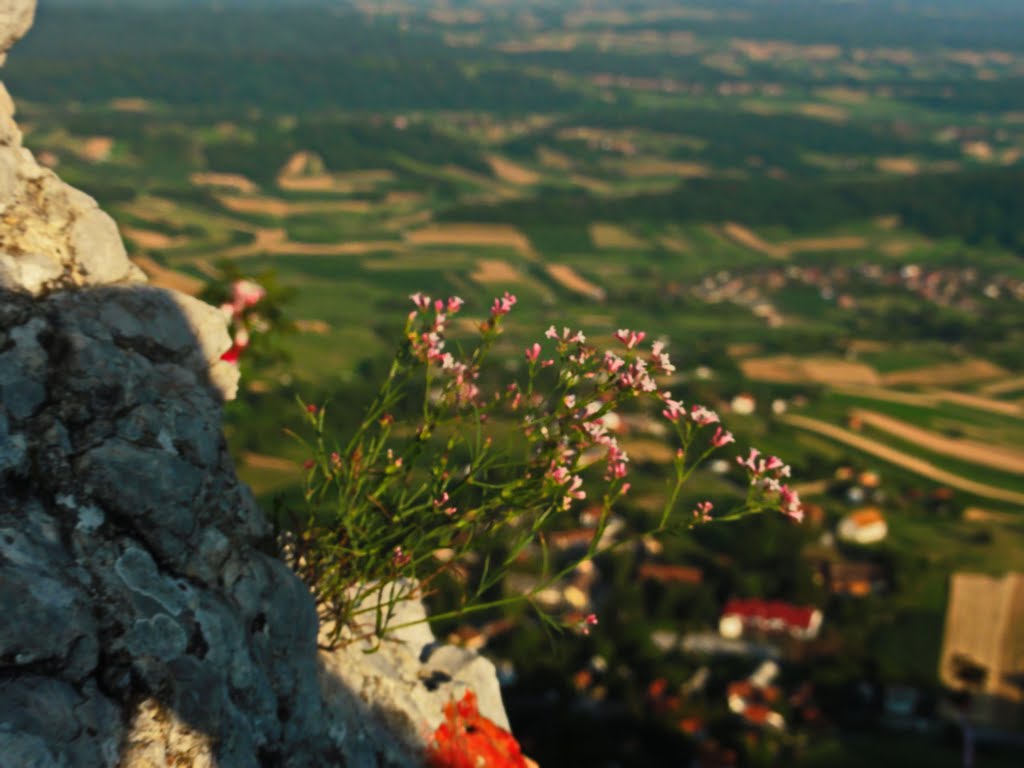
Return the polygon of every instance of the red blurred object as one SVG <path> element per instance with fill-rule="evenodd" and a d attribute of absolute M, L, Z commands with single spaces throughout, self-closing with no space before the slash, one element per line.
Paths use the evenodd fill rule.
<path fill-rule="evenodd" d="M 234 364 L 237 364 L 242 350 L 243 348 L 234 343 L 232 347 L 221 356 L 221 360 Z"/>
<path fill-rule="evenodd" d="M 530 764 L 522 754 L 519 744 L 512 735 L 479 713 L 475 693 L 467 690 L 462 700 L 446 704 L 444 709 L 445 719 L 434 733 L 427 750 L 427 765 L 431 768 L 529 768 Z"/>

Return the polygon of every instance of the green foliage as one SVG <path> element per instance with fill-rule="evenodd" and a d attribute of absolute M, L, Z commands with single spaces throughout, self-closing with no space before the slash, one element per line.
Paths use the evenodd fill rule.
<path fill-rule="evenodd" d="M 555 623 L 533 599 L 585 561 L 618 547 L 622 540 L 604 540 L 613 506 L 627 491 L 627 458 L 605 421 L 628 403 L 649 402 L 665 410 L 680 443 L 663 510 L 650 533 L 682 532 L 695 523 L 731 521 L 776 508 L 796 517 L 800 509 L 794 493 L 778 481 L 790 471 L 779 459 L 758 460 L 754 450 L 746 464 L 747 492 L 742 506 L 712 518 L 710 502 L 701 502 L 689 517 L 678 510 L 680 493 L 695 468 L 733 438 L 719 427 L 711 438 L 702 432 L 719 417 L 698 405 L 688 414 L 679 403 L 659 391 L 650 375 L 674 370 L 657 342 L 648 353 L 640 348 L 645 334 L 622 330 L 623 356 L 586 345 L 582 333 L 548 331 L 555 354 L 547 361 L 538 342 L 526 350 L 528 376 L 505 385 L 487 369 L 488 356 L 516 299 L 507 293 L 495 301 L 477 344 L 456 354 L 444 351 L 447 319 L 461 308 L 461 299 L 434 302 L 419 293 L 412 297 L 417 309 L 408 316 L 403 341 L 380 390 L 354 434 L 342 444 L 325 430 L 326 407 L 304 404 L 311 457 L 307 462 L 306 510 L 292 514 L 292 533 L 285 538 L 291 562 L 313 591 L 332 624 L 332 639 L 338 641 L 346 630 L 360 628 L 382 637 L 389 630 L 396 603 L 430 590 L 441 576 L 464 582 L 456 609 L 432 617 L 442 620 L 527 600 L 544 621 Z M 549 557 L 546 534 L 564 524 L 573 505 L 590 494 L 601 511 L 584 554 L 567 565 Z M 536 549 L 541 553 L 537 584 L 521 594 L 501 598 L 498 589 L 509 570 L 524 554 Z"/>

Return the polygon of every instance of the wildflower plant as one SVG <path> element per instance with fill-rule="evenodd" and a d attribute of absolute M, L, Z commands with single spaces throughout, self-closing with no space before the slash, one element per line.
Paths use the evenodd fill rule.
<path fill-rule="evenodd" d="M 710 455 L 734 442 L 713 411 L 697 404 L 687 408 L 658 386 L 658 379 L 675 371 L 662 342 L 646 345 L 643 331 L 618 330 L 614 349 L 599 349 L 577 330 L 552 328 L 523 351 L 520 371 L 492 386 L 490 356 L 517 298 L 507 292 L 494 301 L 473 342 L 463 347 L 448 343 L 449 323 L 464 307 L 460 298 L 435 299 L 415 293 L 401 342 L 382 385 L 355 432 L 343 443 L 325 430 L 326 406 L 303 404 L 306 430 L 297 435 L 311 451 L 305 474 L 305 511 L 290 544 L 292 563 L 313 590 L 336 642 L 348 627 L 383 636 L 390 628 L 396 602 L 428 593 L 437 578 L 446 575 L 461 581 L 462 604 L 431 619 L 451 618 L 521 600 L 528 601 L 543 619 L 558 624 L 535 603 L 536 596 L 580 565 L 619 544 L 604 537 L 613 507 L 629 492 L 629 457 L 610 427 L 623 407 L 656 408 L 673 427 L 678 443 L 664 506 L 654 529 L 636 535 L 674 533 L 710 520 L 730 520 L 770 510 L 800 519 L 799 497 L 783 482 L 790 470 L 778 457 L 763 457 L 755 450 L 737 461 L 747 474 L 749 491 L 741 507 L 716 516 L 709 501 L 685 509 L 679 498 L 688 478 Z M 567 566 L 554 568 L 548 555 L 546 534 L 563 526 L 584 499 L 599 509 L 592 539 L 582 555 Z M 542 553 L 537 585 L 522 595 L 501 596 L 499 589 L 506 572 L 529 547 Z M 576 630 L 585 631 L 598 620 L 592 614 Z M 395 419 L 398 412 L 415 414 L 411 419 Z"/>
<path fill-rule="evenodd" d="M 205 301 L 219 307 L 228 325 L 233 345 L 221 356 L 224 361 L 243 367 L 243 373 L 247 375 L 257 369 L 263 371 L 287 358 L 275 342 L 277 335 L 292 330 L 292 323 L 287 319 L 284 307 L 292 296 L 292 291 L 279 285 L 275 274 L 271 271 L 265 271 L 254 277 L 245 276 L 235 265 L 225 262 L 218 265 L 217 276 L 206 285 L 200 297 Z"/>

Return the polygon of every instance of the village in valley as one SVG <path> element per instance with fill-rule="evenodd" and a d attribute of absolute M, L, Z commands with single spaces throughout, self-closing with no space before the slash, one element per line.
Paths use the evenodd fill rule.
<path fill-rule="evenodd" d="M 677 537 L 640 536 L 660 508 L 674 455 L 664 417 L 637 408 L 606 423 L 629 456 L 632 487 L 600 534 L 613 550 L 545 586 L 537 574 L 542 559 L 565 566 L 587 552 L 598 530 L 599 510 L 581 500 L 543 551 L 526 549 L 501 587 L 504 595 L 536 592 L 535 603 L 570 627 L 595 613 L 593 632 L 558 634 L 523 606 L 440 623 L 437 634 L 494 659 L 516 735 L 541 764 L 748 766 L 960 765 L 966 728 L 989 766 L 1016 766 L 1024 740 L 1024 109 L 1024 17 L 999 0 L 984 0 L 1007 28 L 994 31 L 982 12 L 903 14 L 881 25 L 871 2 L 852 2 L 827 20 L 753 2 L 520 3 L 365 2 L 327 11 L 314 5 L 288 17 L 302 32 L 287 35 L 273 9 L 239 10 L 279 61 L 219 35 L 214 9 L 197 8 L 189 19 L 161 10 L 47 10 L 5 71 L 31 151 L 112 211 L 135 263 L 156 283 L 201 296 L 208 283 L 234 273 L 274 285 L 292 322 L 266 365 L 245 367 L 240 399 L 227 410 L 227 433 L 240 473 L 268 511 L 297 502 L 303 454 L 281 431 L 293 423 L 295 397 L 327 404 L 334 429 L 351 429 L 387 367 L 413 292 L 465 298 L 467 316 L 484 316 L 493 297 L 511 290 L 519 301 L 494 351 L 507 372 L 523 371 L 523 351 L 552 324 L 582 329 L 594 344 L 612 349 L 617 328 L 637 328 L 664 342 L 678 370 L 661 383 L 677 398 L 714 409 L 738 440 L 786 460 L 805 506 L 802 524 L 776 516 L 683 525 Z M 715 453 L 687 485 L 686 497 L 724 511 L 744 498 L 733 450 Z M 170 64 L 182 48 L 203 54 L 184 91 Z M 114 41 L 127 23 L 153 37 L 147 57 Z M 309 62 L 302 36 L 353 51 Z M 69 94 L 78 77 L 89 77 L 93 102 Z M 92 37 L 112 41 L 105 61 L 92 60 Z M 453 342 L 470 342 L 475 325 L 454 325 Z M 404 52 L 397 63 L 374 58 L 390 48 Z M 215 61 L 222 79 L 201 68 Z"/>

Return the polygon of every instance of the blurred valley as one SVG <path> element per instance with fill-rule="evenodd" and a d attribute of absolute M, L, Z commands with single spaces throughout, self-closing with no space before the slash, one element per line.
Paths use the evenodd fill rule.
<path fill-rule="evenodd" d="M 1024 5 L 1009 0 L 892 2 L 596 0 L 309 2 L 43 0 L 35 27 L 4 68 L 32 152 L 111 211 L 137 264 L 157 283 L 195 294 L 228 263 L 244 275 L 272 274 L 290 292 L 295 331 L 280 341 L 290 361 L 255 371 L 228 412 L 228 434 L 242 474 L 269 511 L 297 495 L 303 453 L 281 430 L 299 420 L 293 397 L 332 402 L 328 417 L 339 431 L 352 426 L 385 371 L 414 291 L 465 298 L 467 315 L 484 316 L 494 296 L 511 290 L 520 300 L 498 352 L 512 368 L 549 325 L 580 327 L 595 341 L 611 344 L 617 328 L 639 328 L 665 341 L 677 367 L 674 396 L 715 406 L 737 438 L 787 459 L 807 505 L 804 525 L 769 517 L 697 528 L 688 536 L 621 551 L 548 594 L 553 611 L 599 613 L 602 624 L 590 637 L 551 637 L 524 612 L 437 627 L 498 661 L 514 731 L 528 753 L 545 766 L 766 766 L 961 765 L 960 711 L 975 723 L 981 766 L 1018 766 L 1024 727 L 1024 260 Z M 623 530 L 656 515 L 672 456 L 658 414 L 635 413 L 620 428 L 637 479 L 619 514 Z M 728 450 L 686 490 L 725 509 L 744 492 L 728 475 Z M 552 548 L 568 558 L 589 522 L 581 509 Z"/>

